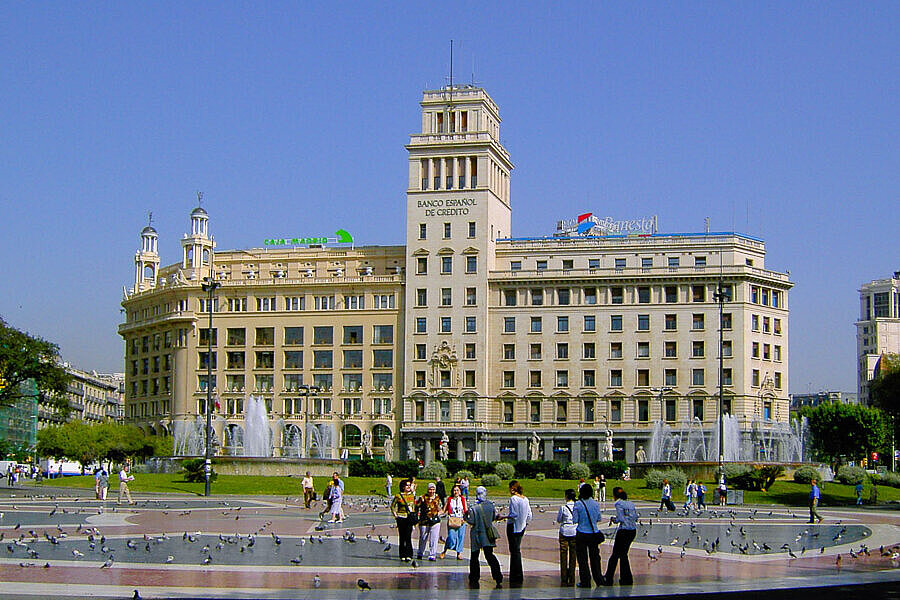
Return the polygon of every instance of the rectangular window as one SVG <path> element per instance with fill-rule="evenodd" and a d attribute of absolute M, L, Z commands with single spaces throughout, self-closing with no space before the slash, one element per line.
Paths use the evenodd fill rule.
<path fill-rule="evenodd" d="M 426 382 L 425 371 L 415 371 L 415 388 L 425 388 Z"/>
<path fill-rule="evenodd" d="M 781 319 L 777 318 L 774 318 L 773 323 L 773 333 L 776 335 L 781 335 L 782 331 L 781 326 Z"/>
<path fill-rule="evenodd" d="M 540 422 L 541 418 L 541 405 L 540 401 L 530 401 L 530 421 L 534 423 Z"/>
<path fill-rule="evenodd" d="M 610 342 L 610 359 L 621 359 L 623 355 L 623 349 L 622 342 Z"/>
<path fill-rule="evenodd" d="M 422 275 L 423 274 L 427 274 L 427 257 L 418 257 L 416 260 L 416 274 Z"/>
<path fill-rule="evenodd" d="M 416 307 L 423 307 L 427 306 L 427 289 L 420 288 L 416 290 Z"/>
<path fill-rule="evenodd" d="M 315 310 L 320 311 L 335 310 L 335 298 L 332 294 L 331 296 L 315 296 L 314 299 L 315 306 Z"/>
<path fill-rule="evenodd" d="M 677 386 L 677 369 L 664 369 L 664 382 L 665 386 L 669 386 L 673 387 Z"/>
<path fill-rule="evenodd" d="M 363 326 L 343 326 L 343 344 L 348 345 L 355 345 L 363 343 Z"/>
<path fill-rule="evenodd" d="M 212 328 L 212 335 L 210 335 L 210 329 L 206 328 L 199 328 L 199 335 L 198 346 L 206 346 L 210 345 L 210 341 L 212 346 L 217 346 L 217 328 Z"/>
<path fill-rule="evenodd" d="M 705 370 L 701 368 L 692 369 L 692 386 L 701 386 L 705 385 Z"/>
<path fill-rule="evenodd" d="M 503 371 L 503 388 L 511 388 L 515 387 L 515 371 Z"/>
<path fill-rule="evenodd" d="M 472 333 L 476 332 L 476 316 L 466 316 L 465 319 L 465 331 L 468 333 Z"/>
<path fill-rule="evenodd" d="M 692 400 L 692 408 L 693 418 L 701 421 L 702 422 L 704 418 L 704 398 L 696 398 Z"/>
<path fill-rule="evenodd" d="M 441 256 L 441 274 L 448 274 L 452 273 L 452 257 L 448 256 Z"/>
<path fill-rule="evenodd" d="M 639 399 L 637 403 L 638 421 L 641 422 L 649 422 L 649 401 L 645 399 Z"/>
<path fill-rule="evenodd" d="M 427 318 L 423 317 L 416 318 L 416 323 L 415 332 L 421 334 L 426 333 L 427 329 Z"/>
<path fill-rule="evenodd" d="M 730 368 L 723 368 L 722 372 L 723 382 L 723 386 L 732 386 L 733 382 L 732 369 Z"/>
<path fill-rule="evenodd" d="M 477 256 L 466 256 L 466 273 L 470 274 L 477 273 Z"/>
<path fill-rule="evenodd" d="M 255 345 L 274 345 L 274 327 L 257 327 L 256 330 Z"/>
<path fill-rule="evenodd" d="M 440 318 L 440 333 L 451 333 L 451 328 L 452 322 L 450 317 L 445 316 Z"/>
<path fill-rule="evenodd" d="M 272 392 L 274 385 L 274 376 L 268 374 L 264 375 L 258 374 L 255 377 L 255 391 L 260 392 Z"/>
<path fill-rule="evenodd" d="M 676 400 L 672 399 L 667 399 L 665 402 L 665 420 L 668 422 L 675 422 L 677 415 L 677 407 Z"/>
<path fill-rule="evenodd" d="M 514 403 L 511 401 L 503 401 L 503 418 L 504 422 L 508 423 L 512 423 L 514 420 Z"/>
<path fill-rule="evenodd" d="M 676 256 L 670 256 L 667 263 L 669 268 L 675 268 L 679 267 L 680 263 L 680 258 Z"/>
<path fill-rule="evenodd" d="M 751 354 L 752 358 L 760 358 L 760 344 L 757 342 L 752 342 L 751 349 Z"/>
<path fill-rule="evenodd" d="M 441 306 L 452 306 L 452 288 L 441 288 Z"/>
<path fill-rule="evenodd" d="M 639 314 L 637 320 L 637 327 L 638 331 L 650 331 L 650 314 Z"/>
<path fill-rule="evenodd" d="M 558 305 L 570 305 L 570 289 L 557 289 L 557 297 Z"/>
<path fill-rule="evenodd" d="M 516 331 L 515 317 L 504 317 L 504 333 L 512 333 Z"/>
<path fill-rule="evenodd" d="M 361 295 L 344 295 L 344 310 L 365 310 L 365 296 Z"/>
<path fill-rule="evenodd" d="M 532 289 L 530 293 L 531 293 L 531 304 L 534 306 L 539 306 L 543 305 L 543 289 Z"/>
<path fill-rule="evenodd" d="M 638 303 L 643 304 L 647 304 L 651 302 L 650 288 L 646 286 L 640 286 L 637 288 L 638 296 Z"/>
<path fill-rule="evenodd" d="M 704 330 L 705 326 L 705 321 L 704 314 L 693 314 L 692 319 L 692 330 Z"/>
<path fill-rule="evenodd" d="M 597 305 L 597 289 L 592 287 L 590 288 L 583 288 L 583 303 L 587 305 Z"/>
<path fill-rule="evenodd" d="M 769 306 L 769 290 L 765 288 L 761 290 L 761 304 L 765 306 Z"/>
<path fill-rule="evenodd" d="M 723 340 L 722 347 L 722 357 L 729 358 L 733 356 L 733 346 L 731 340 Z"/>
<path fill-rule="evenodd" d="M 522 270 L 522 262 L 520 261 L 511 261 L 510 264 L 510 270 L 513 271 L 518 271 Z"/>
<path fill-rule="evenodd" d="M 594 315 L 584 315 L 584 332 L 596 332 L 596 319 Z"/>
<path fill-rule="evenodd" d="M 723 330 L 732 330 L 732 313 L 723 313 L 722 318 L 721 325 Z"/>
<path fill-rule="evenodd" d="M 529 345 L 530 351 L 529 356 L 531 360 L 540 360 L 542 355 L 542 347 L 540 343 L 535 343 Z"/>
<path fill-rule="evenodd" d="M 615 258 L 614 261 L 614 265 L 616 270 L 622 270 L 626 268 L 626 259 L 624 258 Z"/>
<path fill-rule="evenodd" d="M 547 270 L 548 266 L 548 264 L 547 260 L 537 260 L 536 263 L 536 269 L 540 271 L 543 270 Z"/>
<path fill-rule="evenodd" d="M 443 224 L 443 239 L 450 239 L 451 237 L 451 223 L 447 222 Z"/>
<path fill-rule="evenodd" d="M 533 333 L 540 333 L 542 330 L 542 317 L 531 317 L 530 324 L 530 331 Z"/>
<path fill-rule="evenodd" d="M 694 285 L 691 287 L 692 295 L 692 302 L 706 302 L 706 287 L 703 285 Z"/>
<path fill-rule="evenodd" d="M 427 238 L 427 227 L 425 223 L 420 223 L 419 226 L 419 240 L 423 240 Z"/>
<path fill-rule="evenodd" d="M 622 287 L 611 287 L 610 292 L 611 304 L 624 304 L 624 292 Z"/>
<path fill-rule="evenodd" d="M 770 331 L 770 318 L 768 317 L 763 317 L 763 333 L 769 333 Z"/>
<path fill-rule="evenodd" d="M 611 369 L 610 372 L 610 387 L 622 387 L 623 384 L 622 371 L 621 369 Z"/>
<path fill-rule="evenodd" d="M 284 351 L 284 369 L 303 369 L 303 351 Z"/>
<path fill-rule="evenodd" d="M 588 261 L 588 265 L 589 269 L 599 269 L 600 267 L 600 259 L 596 258 L 589 258 Z"/>
<path fill-rule="evenodd" d="M 623 326 L 622 315 L 610 315 L 610 331 L 623 331 Z"/>
<path fill-rule="evenodd" d="M 426 344 L 415 344 L 415 356 L 416 360 L 426 360 Z"/>
<path fill-rule="evenodd" d="M 594 342 L 585 342 L 583 345 L 583 359 L 592 359 L 596 358 L 596 348 Z"/>
<path fill-rule="evenodd" d="M 234 392 L 243 392 L 245 384 L 245 376 L 242 374 L 238 375 L 227 375 L 226 379 L 227 391 Z M 293 375 L 294 376 L 299 376 L 302 384 L 302 374 L 298 375 Z M 285 375 L 286 380 L 289 375 Z"/>
<path fill-rule="evenodd" d="M 772 292 L 772 306 L 776 308 L 780 307 L 781 301 L 781 292 L 774 290 Z"/>
<path fill-rule="evenodd" d="M 587 369 L 583 371 L 583 387 L 587 387 L 592 388 L 596 386 L 596 381 L 595 370 L 591 369 Z"/>
<path fill-rule="evenodd" d="M 695 267 L 705 267 L 706 265 L 706 257 L 704 256 L 696 256 L 694 257 Z"/>
<path fill-rule="evenodd" d="M 760 293 L 760 289 L 759 288 L 755 286 L 751 286 L 751 302 L 754 304 L 759 304 Z"/>
<path fill-rule="evenodd" d="M 569 320 L 568 316 L 557 316 L 557 333 L 565 333 L 569 331 Z"/>
<path fill-rule="evenodd" d="M 664 329 L 668 331 L 673 331 L 677 330 L 677 314 L 666 314 L 665 316 Z"/>
<path fill-rule="evenodd" d="M 467 306 L 475 306 L 477 303 L 477 293 L 476 288 L 472 287 L 467 287 L 466 290 L 466 302 L 465 300 Z"/>
<path fill-rule="evenodd" d="M 563 400 L 558 400 L 556 403 L 556 422 L 566 422 L 568 419 L 567 402 Z"/>
<path fill-rule="evenodd" d="M 393 325 L 373 325 L 373 344 L 389 344 L 393 343 L 393 332 L 394 328 Z"/>
<path fill-rule="evenodd" d="M 473 222 L 468 222 L 468 238 L 475 238 L 476 236 L 476 222 L 472 221 Z"/>
<path fill-rule="evenodd" d="M 241 346 L 245 345 L 246 337 L 245 328 L 227 328 L 227 336 L 226 343 L 230 346 Z"/>
<path fill-rule="evenodd" d="M 678 295 L 677 286 L 665 286 L 665 303 L 678 303 Z"/>
<path fill-rule="evenodd" d="M 562 266 L 563 270 L 572 270 L 574 266 L 574 261 L 570 259 L 564 259 L 562 262 Z"/>
<path fill-rule="evenodd" d="M 636 354 L 637 358 L 650 358 L 650 343 L 646 341 L 638 341 L 636 347 L 637 352 Z"/>
<path fill-rule="evenodd" d="M 393 380 L 392 373 L 373 373 L 373 390 L 380 391 L 387 391 L 391 389 L 393 385 Z"/>
<path fill-rule="evenodd" d="M 474 421 L 476 416 L 476 402 L 473 400 L 466 400 L 465 405 L 466 416 L 466 420 L 470 421 Z"/>
<path fill-rule="evenodd" d="M 465 387 L 475 387 L 475 370 L 466 370 L 464 375 L 465 379 L 465 384 L 464 382 Z"/>
<path fill-rule="evenodd" d="M 556 358 L 559 360 L 564 360 L 568 359 L 569 352 L 568 343 L 557 343 L 556 349 L 557 347 Z"/>
<path fill-rule="evenodd" d="M 247 298 L 228 298 L 227 303 L 229 312 L 245 312 L 248 310 L 247 303 Z"/>
<path fill-rule="evenodd" d="M 564 388 L 568 387 L 568 370 L 557 370 L 556 375 L 556 387 Z"/>
<path fill-rule="evenodd" d="M 610 403 L 610 421 L 613 422 L 618 423 L 622 421 L 622 400 L 611 400 Z"/>
<path fill-rule="evenodd" d="M 375 309 L 391 309 L 395 308 L 395 298 L 394 294 L 375 294 L 374 299 Z"/>
<path fill-rule="evenodd" d="M 704 341 L 696 341 L 696 340 L 692 342 L 692 358 L 703 358 L 705 354 L 705 346 Z"/>
<path fill-rule="evenodd" d="M 641 260 L 641 265 L 642 269 L 649 269 L 653 267 L 653 261 L 652 257 L 642 257 Z"/>
<path fill-rule="evenodd" d="M 650 383 L 649 369 L 637 369 L 637 381 L 636 385 L 639 387 L 649 387 Z"/>
<path fill-rule="evenodd" d="M 209 359 L 210 353 L 204 351 L 198 353 L 199 357 L 199 369 L 206 369 L 210 366 L 209 363 Z M 213 351 L 212 353 L 211 368 L 215 370 L 217 367 L 217 352 Z"/>
<path fill-rule="evenodd" d="M 274 352 L 270 351 L 257 351 L 255 354 L 255 368 L 270 369 L 274 368 Z"/>
<path fill-rule="evenodd" d="M 333 367 L 333 355 L 331 349 L 326 351 L 314 351 L 314 368 L 327 368 L 329 369 Z"/>
<path fill-rule="evenodd" d="M 329 373 L 319 373 L 313 375 L 313 384 L 318 387 L 323 391 L 330 391 L 333 386 L 333 375 Z M 328 412 L 330 410 L 330 398 L 326 400 L 329 402 Z"/>
<path fill-rule="evenodd" d="M 782 387 L 782 375 L 781 373 L 776 371 L 774 374 L 774 385 L 775 389 L 781 389 Z"/>
<path fill-rule="evenodd" d="M 771 356 L 771 348 L 770 344 L 763 344 L 763 352 L 762 356 L 763 360 L 770 360 Z"/>
<path fill-rule="evenodd" d="M 284 345 L 303 345 L 303 327 L 284 327 Z"/>
<path fill-rule="evenodd" d="M 260 298 L 256 298 L 257 304 L 257 311 L 276 311 L 276 297 L 262 297 Z"/>
<path fill-rule="evenodd" d="M 379 349 L 377 350 L 373 350 L 373 368 L 389 368 L 393 367 L 393 349 Z"/>
<path fill-rule="evenodd" d="M 503 360 L 515 360 L 515 344 L 503 344 Z"/>
<path fill-rule="evenodd" d="M 781 362 L 781 346 L 779 345 L 774 345 L 773 350 L 773 360 L 777 362 Z"/>
<path fill-rule="evenodd" d="M 751 330 L 754 331 L 759 331 L 759 316 L 755 314 L 751 314 Z"/>
<path fill-rule="evenodd" d="M 504 306 L 516 306 L 517 300 L 517 292 L 514 290 L 504 290 Z"/>

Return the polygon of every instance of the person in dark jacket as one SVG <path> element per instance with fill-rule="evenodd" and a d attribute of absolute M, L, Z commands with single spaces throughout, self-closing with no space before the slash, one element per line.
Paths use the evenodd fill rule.
<path fill-rule="evenodd" d="M 503 518 L 499 513 L 492 502 L 487 499 L 487 489 L 480 485 L 476 490 L 476 503 L 469 507 L 465 516 L 465 520 L 471 527 L 470 539 L 471 547 L 471 553 L 469 569 L 469 588 L 479 588 L 480 570 L 479 553 L 484 550 L 485 557 L 490 567 L 492 576 L 498 589 L 502 587 L 503 577 L 499 562 L 493 551 L 496 544 L 496 529 L 492 523 Z"/>

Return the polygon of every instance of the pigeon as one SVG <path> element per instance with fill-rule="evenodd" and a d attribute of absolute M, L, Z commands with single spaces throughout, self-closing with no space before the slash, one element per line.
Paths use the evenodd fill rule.
<path fill-rule="evenodd" d="M 360 590 L 365 591 L 371 590 L 371 589 L 370 585 L 366 581 L 362 579 L 358 579 L 357 581 L 357 585 Z"/>
<path fill-rule="evenodd" d="M 654 556 L 650 550 L 648 550 L 647 553 L 648 557 L 650 561 L 657 561 L 658 559 L 658 557 Z"/>
<path fill-rule="evenodd" d="M 314 588 L 318 589 L 319 588 L 321 584 L 321 580 L 320 575 L 316 574 L 313 579 L 313 584 Z"/>
<path fill-rule="evenodd" d="M 133 550 L 137 548 L 136 547 L 135 543 L 131 540 L 130 539 L 126 541 L 126 545 L 129 549 Z"/>
<path fill-rule="evenodd" d="M 202 562 L 203 562 L 204 565 L 209 565 L 211 562 L 211 556 L 207 555 Z"/>
<path fill-rule="evenodd" d="M 303 559 L 302 555 L 299 555 L 295 558 L 291 558 L 290 562 L 295 565 L 299 565 L 301 564 Z"/>
<path fill-rule="evenodd" d="M 387 553 L 391 551 L 391 544 L 389 543 L 383 548 L 383 552 Z"/>
<path fill-rule="evenodd" d="M 105 562 L 101 565 L 100 569 L 107 568 L 111 568 L 114 562 L 114 556 L 110 555 Z"/>
<path fill-rule="evenodd" d="M 75 558 L 79 558 L 84 556 L 84 554 L 76 549 L 74 549 L 72 550 L 72 554 Z"/>
<path fill-rule="evenodd" d="M 171 564 L 174 560 L 174 556 L 172 555 L 168 555 L 165 561 L 166 564 Z"/>
<path fill-rule="evenodd" d="M 142 600 L 138 590 L 136 589 L 135 588 L 133 595 L 132 600 Z"/>
<path fill-rule="evenodd" d="M 791 558 L 797 558 L 796 554 L 792 551 L 793 550 L 788 549 L 788 553 Z"/>

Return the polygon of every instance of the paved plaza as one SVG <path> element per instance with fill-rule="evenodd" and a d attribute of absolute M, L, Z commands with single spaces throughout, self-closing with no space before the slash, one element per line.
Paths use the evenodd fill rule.
<path fill-rule="evenodd" d="M 657 513 L 655 506 L 640 502 L 641 523 L 630 555 L 636 585 L 583 589 L 559 588 L 556 513 L 558 501 L 532 500 L 535 517 L 523 540 L 525 583 L 523 589 L 495 589 L 484 564 L 481 590 L 467 590 L 468 550 L 464 561 L 450 553 L 444 560 L 407 565 L 397 559 L 397 531 L 384 498 L 351 498 L 344 524 L 326 524 L 317 519 L 320 508 L 304 509 L 298 498 L 246 497 L 136 496 L 137 504 L 116 506 L 115 501 L 94 501 L 92 491 L 66 490 L 50 497 L 46 488 L 23 488 L 0 493 L 0 594 L 4 597 L 132 597 L 136 589 L 141 597 L 214 598 L 538 598 L 629 597 L 734 592 L 735 599 L 765 588 L 768 598 L 855 597 L 854 590 L 871 597 L 900 597 L 900 512 L 891 509 L 823 510 L 824 523 L 808 525 L 806 509 L 779 507 L 713 507 L 699 513 Z M 505 539 L 499 541 L 498 554 L 505 573 L 508 565 Z M 604 564 L 612 548 L 609 540 L 601 548 Z M 356 580 L 363 578 L 372 591 L 359 591 Z"/>

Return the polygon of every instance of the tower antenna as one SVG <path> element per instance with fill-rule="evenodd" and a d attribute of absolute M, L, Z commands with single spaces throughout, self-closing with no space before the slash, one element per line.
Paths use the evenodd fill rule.
<path fill-rule="evenodd" d="M 203 192 L 202 191 L 198 191 L 197 194 L 198 201 L 198 205 L 202 207 L 203 196 Z"/>
<path fill-rule="evenodd" d="M 151 210 L 149 213 L 148 211 L 148 226 L 152 226 L 152 222 L 153 214 Z"/>

